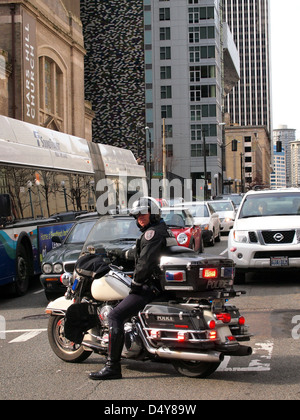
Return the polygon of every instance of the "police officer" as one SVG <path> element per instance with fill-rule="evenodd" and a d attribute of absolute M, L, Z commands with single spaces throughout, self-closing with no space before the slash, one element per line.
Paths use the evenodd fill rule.
<path fill-rule="evenodd" d="M 161 212 L 157 202 L 153 199 L 146 197 L 141 197 L 134 203 L 130 214 L 136 218 L 136 223 L 142 233 L 141 237 L 137 241 L 135 267 L 130 294 L 118 305 L 109 313 L 109 342 L 108 357 L 104 368 L 98 372 L 94 372 L 90 373 L 90 379 L 97 380 L 114 379 L 118 379 L 122 378 L 120 361 L 124 342 L 124 323 L 129 319 L 140 311 L 160 293 L 160 285 L 155 275 L 158 271 L 159 260 L 165 248 L 174 245 L 178 245 L 176 239 L 161 217 Z"/>

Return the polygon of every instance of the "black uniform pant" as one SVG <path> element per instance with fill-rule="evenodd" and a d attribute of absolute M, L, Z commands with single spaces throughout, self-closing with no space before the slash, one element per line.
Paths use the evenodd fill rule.
<path fill-rule="evenodd" d="M 144 308 L 146 304 L 150 303 L 156 296 L 150 288 L 143 288 L 142 293 L 131 293 L 123 300 L 110 312 L 108 316 L 109 322 L 109 327 L 116 331 L 123 330 L 124 323 L 132 317 L 138 314 L 138 312 Z"/>

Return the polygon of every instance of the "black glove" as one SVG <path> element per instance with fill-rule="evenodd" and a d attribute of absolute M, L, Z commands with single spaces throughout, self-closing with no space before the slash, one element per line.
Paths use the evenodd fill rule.
<path fill-rule="evenodd" d="M 129 293 L 130 294 L 139 294 L 143 291 L 142 284 L 135 283 L 134 280 L 132 280 L 131 285 L 131 289 Z"/>

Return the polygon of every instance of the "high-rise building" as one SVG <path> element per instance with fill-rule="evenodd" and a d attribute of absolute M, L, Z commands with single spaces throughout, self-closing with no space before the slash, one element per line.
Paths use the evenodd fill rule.
<path fill-rule="evenodd" d="M 144 161 L 149 169 L 151 159 L 152 175 L 160 177 L 163 171 L 163 137 L 165 141 L 166 156 L 164 168 L 172 176 L 196 180 L 207 175 L 208 187 L 222 181 L 222 151 L 223 117 L 222 113 L 223 93 L 229 91 L 239 78 L 239 64 L 238 53 L 227 25 L 222 19 L 222 0 L 159 0 L 125 0 L 109 0 L 105 1 L 81 0 L 81 16 L 87 53 L 85 64 L 86 98 L 92 102 L 96 116 L 93 127 L 93 137 L 95 141 L 131 148 L 137 154 L 141 151 L 145 151 Z"/>
<path fill-rule="evenodd" d="M 269 0 L 224 0 L 224 17 L 231 31 L 240 56 L 240 80 L 238 84 L 227 97 L 226 106 L 226 111 L 230 114 L 231 122 L 241 126 L 266 126 L 270 136 L 272 131 L 271 112 L 271 95 L 270 72 L 270 43 Z"/>
<path fill-rule="evenodd" d="M 215 184 L 221 186 L 222 177 L 223 123 L 222 109 L 224 93 L 229 92 L 239 77 L 239 64 L 238 53 L 227 25 L 222 19 L 222 0 L 189 0 L 185 2 L 181 0 L 159 1 L 144 0 L 145 38 L 146 121 L 154 145 L 151 151 L 154 173 L 162 173 L 163 151 L 163 143 L 165 144 L 166 170 L 175 175 L 195 181 L 206 177 L 208 187 L 214 195 Z M 194 189 L 194 195 L 200 193 Z"/>
<path fill-rule="evenodd" d="M 273 145 L 276 145 L 277 141 L 281 142 L 282 148 L 284 151 L 286 163 L 286 184 L 288 187 L 292 186 L 292 172 L 296 168 L 292 168 L 293 162 L 291 145 L 293 141 L 295 145 L 296 135 L 296 130 L 288 128 L 286 125 L 282 125 L 273 130 Z M 275 160 L 275 155 L 274 158 Z"/>

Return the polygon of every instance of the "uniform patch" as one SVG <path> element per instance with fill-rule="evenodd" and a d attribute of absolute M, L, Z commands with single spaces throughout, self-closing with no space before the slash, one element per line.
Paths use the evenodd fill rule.
<path fill-rule="evenodd" d="M 145 232 L 145 236 L 144 236 L 146 240 L 150 240 L 154 237 L 155 233 L 155 231 L 153 230 L 149 230 Z"/>

